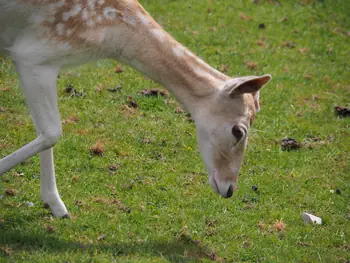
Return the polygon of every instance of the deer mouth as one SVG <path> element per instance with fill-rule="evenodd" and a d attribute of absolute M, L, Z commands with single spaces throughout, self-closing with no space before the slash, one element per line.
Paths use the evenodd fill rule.
<path fill-rule="evenodd" d="M 220 194 L 220 192 L 218 188 L 218 186 L 216 182 L 216 180 L 215 180 L 213 175 L 211 175 L 209 181 L 211 186 L 216 193 Z"/>
<path fill-rule="evenodd" d="M 215 192 L 216 192 L 225 198 L 230 198 L 233 194 L 234 190 L 238 187 L 231 181 L 223 182 L 218 179 L 218 171 L 215 169 L 213 169 L 212 173 L 209 180 L 210 184 Z"/>

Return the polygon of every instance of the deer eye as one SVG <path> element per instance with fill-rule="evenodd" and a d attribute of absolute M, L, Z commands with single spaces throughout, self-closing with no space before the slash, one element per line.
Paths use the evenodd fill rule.
<path fill-rule="evenodd" d="M 236 125 L 234 127 L 233 125 L 232 132 L 233 136 L 235 137 L 237 141 L 236 141 L 235 145 L 236 144 L 240 141 L 244 134 L 243 133 L 241 129 Z"/>

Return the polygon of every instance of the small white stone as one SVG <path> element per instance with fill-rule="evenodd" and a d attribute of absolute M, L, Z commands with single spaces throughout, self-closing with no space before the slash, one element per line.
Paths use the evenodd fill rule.
<path fill-rule="evenodd" d="M 305 223 L 310 224 L 315 224 L 313 223 L 317 224 L 322 225 L 322 220 L 321 218 L 305 212 L 304 211 L 301 215 L 301 217 L 304 221 Z"/>
<path fill-rule="evenodd" d="M 333 190 L 329 190 L 331 191 L 329 192 L 333 194 L 335 191 Z"/>
<path fill-rule="evenodd" d="M 34 203 L 26 201 L 25 203 L 24 201 L 24 205 L 28 207 L 33 207 L 34 205 Z"/>

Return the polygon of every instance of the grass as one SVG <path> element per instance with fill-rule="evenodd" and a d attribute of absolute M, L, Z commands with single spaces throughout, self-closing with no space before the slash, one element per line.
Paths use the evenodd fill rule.
<path fill-rule="evenodd" d="M 197 1 L 143 0 L 141 4 L 177 39 L 215 67 L 224 69 L 231 76 L 271 73 L 274 80 L 262 90 L 262 108 L 251 132 L 249 145 L 240 179 L 240 188 L 229 201 L 221 198 L 211 190 L 196 144 L 194 125 L 186 120 L 185 114 L 175 114 L 176 103 L 173 98 L 154 97 L 149 99 L 138 92 L 142 89 L 159 86 L 126 66 L 121 74 L 114 73 L 117 62 L 103 61 L 64 71 L 60 75 L 58 93 L 62 120 L 68 120 L 63 126 L 63 136 L 55 148 L 55 160 L 58 185 L 62 198 L 73 216 L 72 220 L 55 219 L 41 206 L 39 186 L 39 159 L 37 155 L 0 178 L 0 194 L 9 188 L 17 191 L 14 196 L 4 195 L 0 201 L 0 262 L 264 262 L 350 262 L 349 152 L 349 119 L 334 116 L 334 106 L 349 104 L 350 92 L 350 18 L 350 2 L 338 0 L 330 1 L 303 0 L 295 1 Z M 36 137 L 35 132 L 11 63 L 4 58 L 0 64 L 0 158 L 5 156 Z M 300 150 L 286 152 L 280 150 L 280 139 L 291 136 L 305 145 Z M 300 218 L 301 211 L 307 211 L 323 218 L 323 225 L 305 225 Z M 104 147 L 103 157 L 92 155 L 90 149 L 97 142 Z M 69 85 L 84 93 L 83 97 L 67 95 L 65 89 Z M 130 110 L 125 106 L 128 96 L 132 96 L 140 108 Z M 121 91 L 113 93 L 106 90 L 122 85 Z M 34 202 L 34 207 L 27 207 L 25 202 Z M 251 190 L 252 185 L 258 186 L 258 192 Z M 342 194 L 330 193 L 339 188 Z M 109 169 L 110 165 L 116 166 L 114 172 Z"/>

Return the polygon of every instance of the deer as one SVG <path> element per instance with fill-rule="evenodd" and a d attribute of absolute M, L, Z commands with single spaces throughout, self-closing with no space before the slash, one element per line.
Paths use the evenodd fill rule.
<path fill-rule="evenodd" d="M 105 59 L 113 59 L 123 64 L 128 65 L 164 86 L 184 107 L 191 115 L 195 123 L 198 146 L 208 176 L 208 180 L 213 190 L 225 198 L 230 198 L 238 187 L 238 178 L 246 150 L 249 129 L 260 109 L 259 99 L 260 89 L 271 80 L 271 75 L 234 77 L 230 77 L 213 68 L 178 42 L 158 24 L 137 0 L 0 0 L 0 53 L 6 55 L 11 59 L 18 74 L 24 96 L 38 136 L 32 141 L 0 160 L 0 176 L 34 155 L 40 154 L 40 198 L 56 218 L 66 218 L 70 216 L 59 194 L 56 184 L 53 153 L 53 148 L 62 134 L 62 130 L 57 99 L 57 79 L 61 68 L 79 65 L 92 60 Z"/>

